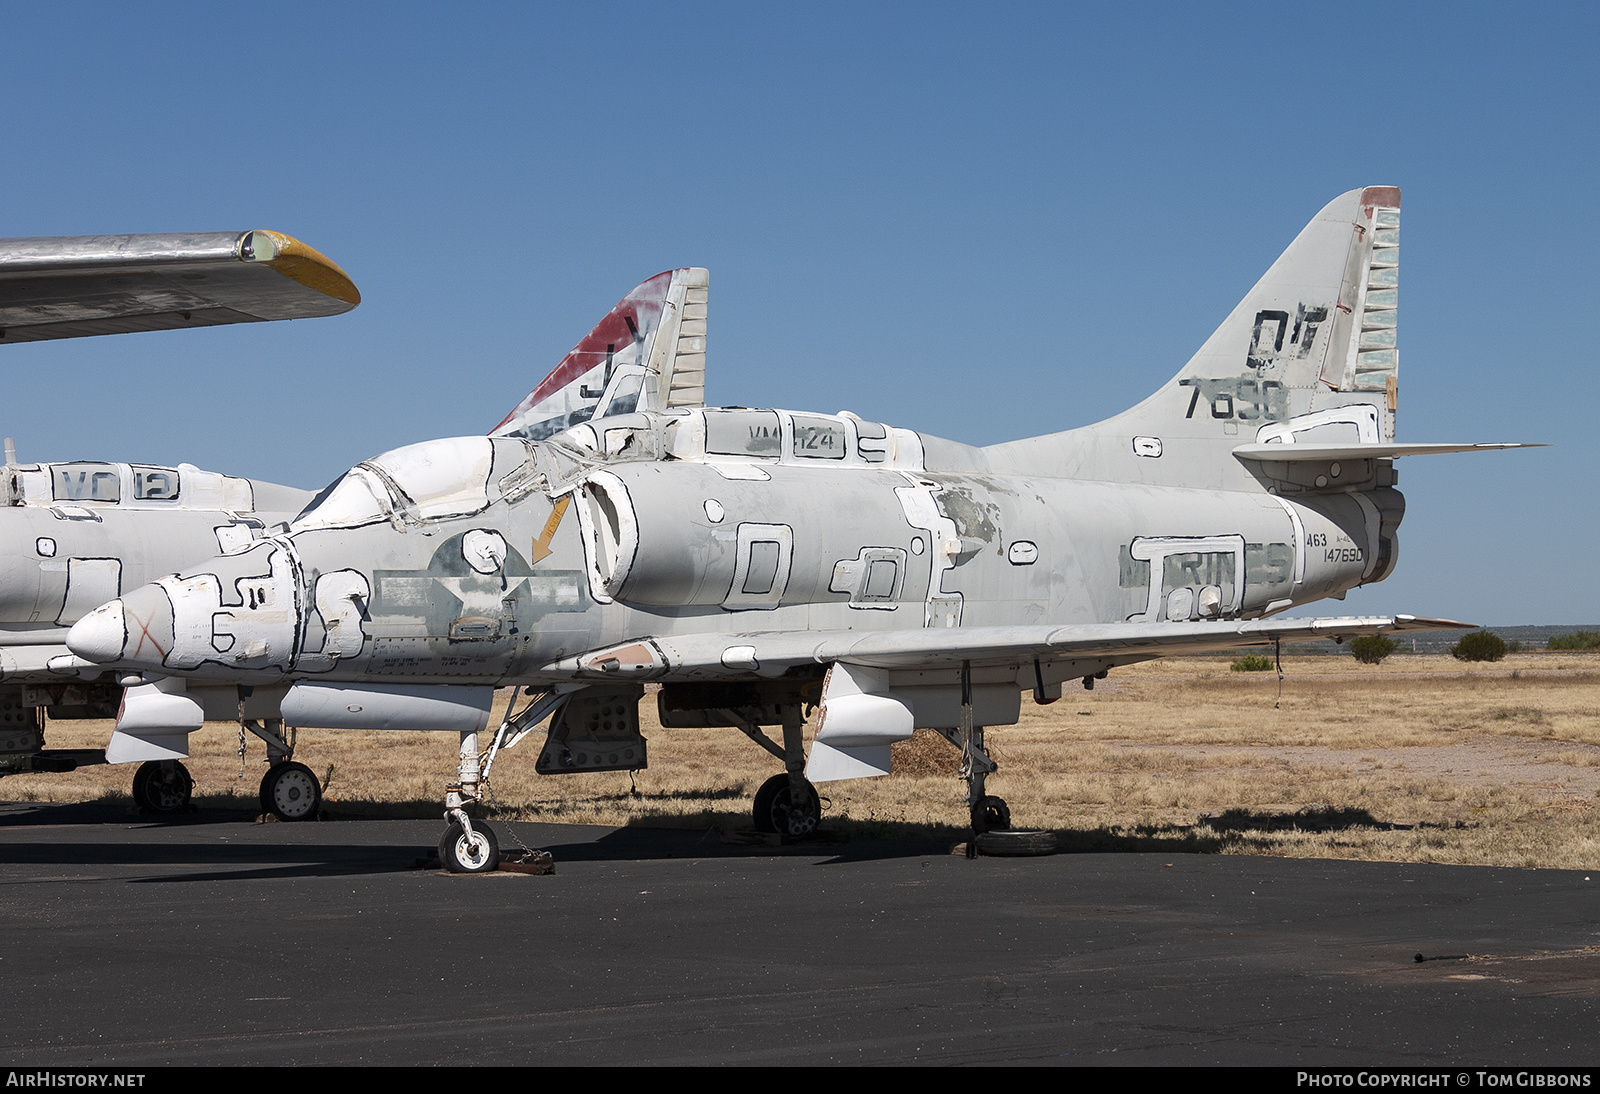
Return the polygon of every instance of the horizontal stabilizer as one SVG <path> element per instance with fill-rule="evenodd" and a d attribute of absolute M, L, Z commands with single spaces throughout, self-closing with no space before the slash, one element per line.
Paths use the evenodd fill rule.
<path fill-rule="evenodd" d="M 0 239 L 0 343 L 18 342 L 337 315 L 360 304 L 359 291 L 341 268 L 307 244 L 279 232 L 259 231 Z"/>
<path fill-rule="evenodd" d="M 1321 462 L 1330 460 L 1393 459 L 1405 456 L 1503 450 L 1546 446 L 1541 444 L 1513 443 L 1486 443 L 1464 444 L 1434 443 L 1410 444 L 1382 443 L 1350 444 L 1300 442 L 1291 444 L 1275 443 L 1255 443 L 1238 446 L 1232 450 L 1235 457 L 1242 460 L 1285 462 Z"/>

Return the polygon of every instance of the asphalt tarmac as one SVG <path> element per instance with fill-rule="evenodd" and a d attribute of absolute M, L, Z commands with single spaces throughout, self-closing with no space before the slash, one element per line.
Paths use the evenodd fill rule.
<path fill-rule="evenodd" d="M 876 840 L 784 849 L 725 844 L 716 832 L 516 824 L 523 840 L 554 852 L 554 875 L 453 876 L 416 866 L 442 831 L 442 821 L 352 821 L 261 825 L 240 814 L 192 814 L 171 823 L 138 818 L 115 805 L 50 806 L 0 804 L 0 907 L 8 942 L 0 951 L 0 1040 L 7 1065 L 322 1064 L 1247 1064 L 1352 1066 L 1589 1065 L 1600 1061 L 1600 874 L 1202 855 L 1076 854 L 1028 859 L 951 857 L 942 846 Z"/>

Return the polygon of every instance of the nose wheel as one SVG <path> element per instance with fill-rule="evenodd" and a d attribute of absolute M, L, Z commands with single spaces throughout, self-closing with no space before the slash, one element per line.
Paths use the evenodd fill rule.
<path fill-rule="evenodd" d="M 498 869 L 499 857 L 498 841 L 491 828 L 480 821 L 465 829 L 461 823 L 451 821 L 441 838 L 438 849 L 441 864 L 451 873 L 481 873 Z"/>
<path fill-rule="evenodd" d="M 176 814 L 189 808 L 192 792 L 192 779 L 185 766 L 174 760 L 144 762 L 136 771 L 132 785 L 132 796 L 136 806 L 143 812 L 159 814 Z"/>
<path fill-rule="evenodd" d="M 280 821 L 300 821 L 316 818 L 321 799 L 321 787 L 314 773 L 305 765 L 295 762 L 280 762 L 270 767 L 264 776 L 260 788 L 260 803 L 263 811 L 271 813 Z"/>

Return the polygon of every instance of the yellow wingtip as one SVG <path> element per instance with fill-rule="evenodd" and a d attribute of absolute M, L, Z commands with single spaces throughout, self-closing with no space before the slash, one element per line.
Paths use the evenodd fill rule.
<path fill-rule="evenodd" d="M 264 262 L 279 273 L 328 296 L 342 301 L 353 307 L 361 302 L 359 290 L 342 268 L 314 248 L 284 233 L 264 229 L 246 233 L 240 240 L 240 257 L 247 261 Z M 259 237 L 264 237 L 270 246 L 263 247 Z"/>

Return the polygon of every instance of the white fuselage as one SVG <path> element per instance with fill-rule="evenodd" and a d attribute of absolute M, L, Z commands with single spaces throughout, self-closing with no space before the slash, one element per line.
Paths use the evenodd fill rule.
<path fill-rule="evenodd" d="M 1378 509 L 1360 493 L 1321 493 L 1292 500 L 1261 490 L 1205 490 L 1006 473 L 984 467 L 983 451 L 841 417 L 765 411 L 697 411 L 609 419 L 539 444 L 508 438 L 463 438 L 400 449 L 355 468 L 287 531 L 135 592 L 105 610 L 104 638 L 94 654 L 133 668 L 205 679 L 272 681 L 296 677 L 346 681 L 487 684 L 550 682 L 563 658 L 637 637 L 722 632 L 877 630 L 1252 618 L 1344 591 L 1372 578 L 1380 551 Z"/>

